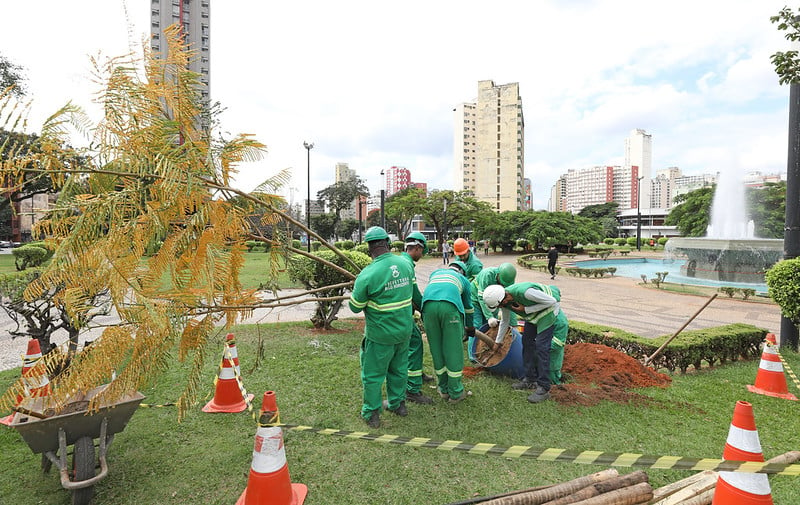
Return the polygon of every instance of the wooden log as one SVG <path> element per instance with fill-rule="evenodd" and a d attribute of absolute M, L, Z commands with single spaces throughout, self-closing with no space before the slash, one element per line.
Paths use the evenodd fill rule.
<path fill-rule="evenodd" d="M 653 490 L 648 482 L 643 482 L 631 486 L 610 491 L 591 498 L 574 503 L 573 505 L 635 505 L 647 503 L 652 497 Z"/>
<path fill-rule="evenodd" d="M 765 463 L 780 464 L 791 464 L 800 461 L 800 451 L 790 451 L 783 454 L 769 459 Z"/>
<path fill-rule="evenodd" d="M 590 485 L 571 494 L 545 503 L 544 505 L 563 505 L 572 504 L 613 490 L 631 486 L 648 480 L 648 475 L 642 470 Z"/>
<path fill-rule="evenodd" d="M 718 476 L 716 472 L 711 472 L 711 475 L 706 475 L 701 479 L 654 503 L 651 505 L 672 505 L 683 504 L 684 501 L 697 496 L 709 490 L 713 491 L 716 486 Z"/>
<path fill-rule="evenodd" d="M 600 482 L 614 478 L 618 476 L 618 470 L 611 468 L 549 487 L 545 489 L 528 493 L 521 493 L 510 496 L 483 502 L 483 505 L 539 505 L 574 492 L 595 483 Z"/>
<path fill-rule="evenodd" d="M 659 488 L 655 489 L 650 504 L 654 503 L 674 493 L 679 490 L 700 480 L 709 475 L 716 475 L 715 471 L 707 470 L 702 472 L 694 474 L 690 476 Z"/>
<path fill-rule="evenodd" d="M 684 501 L 679 505 L 711 505 L 713 500 L 715 490 L 716 489 L 712 488 L 694 497 Z"/>

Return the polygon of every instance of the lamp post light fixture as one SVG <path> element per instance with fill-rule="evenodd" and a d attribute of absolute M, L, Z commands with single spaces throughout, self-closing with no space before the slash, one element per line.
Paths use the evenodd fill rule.
<path fill-rule="evenodd" d="M 304 147 L 307 151 L 307 180 L 308 184 L 307 191 L 306 214 L 306 224 L 309 231 L 311 229 L 310 220 L 310 211 L 311 207 L 310 200 L 310 152 L 314 145 L 313 143 L 309 143 L 304 141 L 303 144 Z M 311 253 L 311 236 L 307 231 L 307 252 Z"/>
<path fill-rule="evenodd" d="M 380 212 L 381 226 L 385 231 L 386 226 L 384 206 L 385 202 L 385 177 L 383 177 L 381 190 L 380 191 Z M 380 176 L 384 176 L 384 170 L 380 170 Z"/>
<path fill-rule="evenodd" d="M 640 175 L 637 180 L 637 226 L 636 239 L 637 251 L 641 251 L 641 223 L 640 202 L 640 198 L 641 180 L 645 177 Z"/>

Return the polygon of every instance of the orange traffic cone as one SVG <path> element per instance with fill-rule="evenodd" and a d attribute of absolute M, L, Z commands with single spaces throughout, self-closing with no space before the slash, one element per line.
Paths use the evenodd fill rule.
<path fill-rule="evenodd" d="M 276 401 L 276 396 L 274 391 L 268 391 L 264 393 L 259 416 L 259 423 L 263 425 L 274 423 L 280 423 L 280 416 Z"/>
<path fill-rule="evenodd" d="M 223 352 L 221 367 L 215 382 L 215 397 L 202 408 L 202 412 L 213 413 L 230 413 L 241 412 L 247 408 L 247 404 L 252 400 L 254 395 L 245 393 L 241 381 L 238 357 L 233 334 L 227 334 L 226 339 L 226 346 Z"/>
<path fill-rule="evenodd" d="M 50 383 L 44 363 L 38 364 L 42 356 L 40 345 L 37 339 L 33 338 L 28 341 L 26 354 L 23 359 L 23 363 L 21 375 L 21 380 L 28 397 L 36 398 L 48 396 L 51 392 Z M 11 425 L 14 415 L 13 413 L 6 417 L 0 419 L 0 423 L 7 425 Z M 18 394 L 16 398 L 16 406 L 20 405 L 26 396 Z"/>
<path fill-rule="evenodd" d="M 235 505 L 302 505 L 308 493 L 307 486 L 303 484 L 291 483 L 281 428 L 277 427 L 259 427 L 255 437 L 252 463 L 246 488 Z"/>
<path fill-rule="evenodd" d="M 775 397 L 792 400 L 797 400 L 796 396 L 788 392 L 787 384 L 782 363 L 777 351 L 776 339 L 774 334 L 768 333 L 766 337 L 759 367 L 754 385 L 748 385 L 747 389 L 752 392 Z"/>
<path fill-rule="evenodd" d="M 712 505 L 773 505 L 771 491 L 767 475 L 758 473 L 730 472 L 720 471 L 713 498 Z M 743 401 L 738 401 L 735 406 L 733 418 L 723 453 L 723 459 L 728 460 L 764 462 L 764 460 L 755 422 L 751 403 Z"/>

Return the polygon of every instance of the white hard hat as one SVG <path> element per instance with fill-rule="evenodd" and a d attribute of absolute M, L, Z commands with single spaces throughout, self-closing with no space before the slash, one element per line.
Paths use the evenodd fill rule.
<path fill-rule="evenodd" d="M 498 307 L 500 303 L 505 297 L 506 292 L 504 288 L 500 285 L 495 284 L 489 286 L 483 290 L 483 298 L 484 302 L 489 309 L 493 310 Z"/>

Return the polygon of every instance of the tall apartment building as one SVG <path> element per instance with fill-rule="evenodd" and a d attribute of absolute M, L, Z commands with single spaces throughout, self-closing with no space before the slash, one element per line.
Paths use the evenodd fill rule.
<path fill-rule="evenodd" d="M 560 191 L 566 195 L 563 210 L 576 214 L 586 206 L 597 205 L 613 201 L 618 203 L 618 209 L 636 208 L 639 201 L 638 167 L 614 166 L 597 166 L 579 170 L 571 169 L 556 183 L 566 187 Z"/>
<path fill-rule="evenodd" d="M 499 85 L 490 80 L 478 81 L 478 97 L 474 103 L 465 103 L 455 107 L 454 146 L 456 189 L 469 191 L 480 201 L 487 202 L 496 212 L 525 209 L 524 174 L 524 120 L 518 83 Z"/>
<path fill-rule="evenodd" d="M 651 208 L 651 186 L 649 182 L 652 177 L 652 135 L 648 134 L 642 129 L 634 129 L 625 140 L 624 147 L 624 166 L 629 168 L 632 167 L 638 167 L 638 177 L 643 177 L 641 184 L 641 194 L 639 194 L 639 203 L 641 208 Z"/>
<path fill-rule="evenodd" d="M 548 204 L 547 210 L 553 212 L 567 212 L 567 187 L 566 176 L 562 174 L 551 188 L 551 192 Z"/>
<path fill-rule="evenodd" d="M 335 165 L 334 174 L 334 183 L 346 183 L 356 178 L 357 175 L 355 170 L 349 168 L 348 163 L 339 162 Z M 350 205 L 348 208 L 343 209 L 340 213 L 341 219 L 357 219 L 357 207 L 359 201 L 357 197 Z"/>
<path fill-rule="evenodd" d="M 386 198 L 396 193 L 401 190 L 412 186 L 410 171 L 407 168 L 398 166 L 393 166 L 385 170 L 384 169 L 385 179 L 385 184 Z"/>
<path fill-rule="evenodd" d="M 210 0 L 151 0 L 151 48 L 154 54 L 164 54 L 168 51 L 163 32 L 169 25 L 180 23 L 185 41 L 191 49 L 197 51 L 197 56 L 189 65 L 189 69 L 199 75 L 199 79 L 203 85 L 200 91 L 202 95 L 203 103 L 208 104 L 210 100 Z"/>

